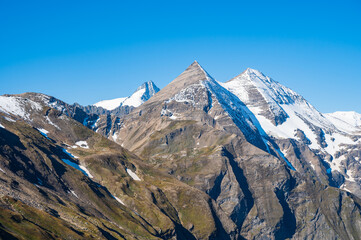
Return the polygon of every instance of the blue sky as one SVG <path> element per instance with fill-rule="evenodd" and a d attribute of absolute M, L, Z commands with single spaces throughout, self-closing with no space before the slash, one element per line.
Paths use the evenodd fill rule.
<path fill-rule="evenodd" d="M 249 67 L 257 69 L 301 94 L 322 112 L 330 112 L 340 110 L 353 110 L 361 112 L 361 1 L 353 1 L 176 1 L 36 1 L 1 0 L 0 8 L 0 94 L 8 93 L 12 94 L 30 91 L 46 93 L 70 103 L 77 102 L 84 105 L 94 103 L 100 100 L 127 96 L 145 81 L 152 80 L 161 88 L 170 82 L 196 59 L 215 78 L 220 81 L 227 81 Z"/>

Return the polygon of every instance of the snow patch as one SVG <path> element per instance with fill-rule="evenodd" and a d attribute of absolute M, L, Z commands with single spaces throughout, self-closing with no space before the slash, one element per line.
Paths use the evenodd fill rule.
<path fill-rule="evenodd" d="M 70 193 L 74 195 L 75 197 L 79 199 L 79 198 L 75 192 L 73 191 L 75 190 L 71 190 Z"/>
<path fill-rule="evenodd" d="M 133 180 L 137 181 L 141 181 L 141 180 L 131 169 L 127 168 L 126 170 L 128 174 L 132 177 Z"/>
<path fill-rule="evenodd" d="M 296 170 L 293 166 L 285 156 L 284 154 L 280 149 L 276 149 L 276 150 L 279 154 L 284 160 L 288 166 L 291 170 L 296 171 Z"/>
<path fill-rule="evenodd" d="M 39 130 L 42 134 L 46 135 L 50 132 L 42 128 L 37 128 L 37 130 Z"/>
<path fill-rule="evenodd" d="M 343 172 L 341 171 L 342 161 L 346 159 L 345 156 L 341 156 L 337 158 L 334 158 L 330 164 L 331 171 L 334 171 Z"/>
<path fill-rule="evenodd" d="M 37 129 L 42 135 L 48 139 L 49 139 L 47 135 L 47 134 L 50 132 L 46 130 L 41 128 L 37 128 Z"/>
<path fill-rule="evenodd" d="M 175 120 L 178 118 L 174 115 L 176 114 L 167 109 L 162 109 L 161 112 L 161 116 L 168 116 L 170 119 Z"/>
<path fill-rule="evenodd" d="M 310 162 L 310 166 L 314 169 L 312 170 L 315 170 L 315 166 Z"/>
<path fill-rule="evenodd" d="M 5 174 L 7 173 L 1 168 L 0 167 L 0 171 L 4 173 Z"/>
<path fill-rule="evenodd" d="M 355 182 L 355 180 L 353 176 L 354 175 L 352 170 L 347 170 L 346 174 L 347 174 L 348 177 L 344 177 L 347 178 L 345 179 L 351 182 Z"/>
<path fill-rule="evenodd" d="M 86 141 L 77 141 L 75 144 L 80 147 L 82 148 L 89 149 L 89 147 Z"/>
<path fill-rule="evenodd" d="M 0 122 L 0 127 L 5 129 L 5 128 Z"/>
<path fill-rule="evenodd" d="M 114 199 L 115 199 L 120 203 L 125 206 L 124 202 L 117 197 L 112 195 Z"/>
<path fill-rule="evenodd" d="M 17 121 L 13 119 L 8 117 L 4 116 L 5 119 L 10 122 L 15 122 Z"/>
<path fill-rule="evenodd" d="M 117 138 L 118 140 L 118 135 L 119 133 L 118 132 L 114 132 L 112 136 L 113 141 L 116 142 Z"/>
<path fill-rule="evenodd" d="M 339 188 L 351 193 L 352 193 L 352 191 L 345 187 L 345 184 L 342 184 Z"/>
<path fill-rule="evenodd" d="M 325 136 L 326 142 L 328 146 L 325 148 L 326 152 L 333 156 L 335 156 L 336 153 L 341 150 L 344 144 L 351 145 L 355 145 L 356 143 L 349 137 L 345 135 L 338 133 L 335 133 L 331 134 L 325 134 Z"/>

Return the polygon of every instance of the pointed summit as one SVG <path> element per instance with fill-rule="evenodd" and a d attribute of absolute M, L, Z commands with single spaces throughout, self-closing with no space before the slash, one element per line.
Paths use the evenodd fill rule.
<path fill-rule="evenodd" d="M 183 87 L 184 86 L 191 84 L 197 83 L 200 81 L 212 79 L 212 78 L 197 61 L 194 61 L 185 71 L 169 84 L 177 83 L 181 83 L 180 82 L 184 83 Z"/>
<path fill-rule="evenodd" d="M 189 65 L 183 73 L 182 73 L 175 79 L 159 92 L 156 96 L 152 98 L 152 101 L 157 101 L 162 100 L 169 99 L 169 97 L 174 95 L 187 86 L 200 83 L 201 81 L 205 81 L 213 79 L 201 66 L 197 61 L 195 61 L 190 65 Z"/>
<path fill-rule="evenodd" d="M 246 70 L 237 76 L 222 85 L 234 94 L 251 109 L 255 108 L 275 125 L 279 125 L 286 121 L 288 115 L 280 105 L 281 104 L 292 104 L 296 99 L 301 98 L 291 90 L 281 85 L 259 71 L 248 67 Z"/>
<path fill-rule="evenodd" d="M 150 80 L 150 81 L 143 83 L 136 91 L 136 92 L 140 91 L 144 92 L 141 97 L 141 100 L 144 102 L 151 98 L 154 95 L 161 90 Z"/>

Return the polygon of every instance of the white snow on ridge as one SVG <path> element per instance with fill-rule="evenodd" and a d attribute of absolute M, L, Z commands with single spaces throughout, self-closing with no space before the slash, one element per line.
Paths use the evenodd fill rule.
<path fill-rule="evenodd" d="M 351 139 L 353 133 L 361 132 L 361 114 L 354 112 L 338 112 L 326 114 L 321 113 L 309 103 L 300 95 L 256 70 L 249 69 L 233 79 L 221 85 L 237 96 L 247 107 L 258 121 L 259 125 L 256 124 L 262 134 L 262 129 L 269 135 L 277 138 L 292 139 L 300 140 L 295 135 L 298 129 L 303 131 L 306 137 L 312 143 L 308 146 L 312 149 L 316 149 L 333 156 L 332 162 L 329 162 L 330 166 L 327 173 L 334 171 L 344 172 L 343 162 L 346 158 L 337 154 L 339 152 L 351 145 L 361 144 L 361 140 L 355 141 Z M 314 127 L 322 128 L 327 146 L 323 147 L 317 140 L 319 136 Z M 272 120 L 279 115 L 283 121 L 277 125 Z M 347 180 L 352 181 L 352 177 L 350 175 Z M 258 122 L 251 119 L 254 123 Z M 316 167 L 311 164 L 312 168 Z"/>
<path fill-rule="evenodd" d="M 104 100 L 94 104 L 94 106 L 101 107 L 108 110 L 113 110 L 118 107 L 121 106 L 129 106 L 136 107 L 140 106 L 140 105 L 145 102 L 142 99 L 143 94 L 145 93 L 146 89 L 143 88 L 138 90 L 128 97 L 118 98 L 110 100 Z"/>
<path fill-rule="evenodd" d="M 0 111 L 4 112 L 8 114 L 12 114 L 20 117 L 26 120 L 30 120 L 30 115 L 25 109 L 26 106 L 29 106 L 31 109 L 39 111 L 42 110 L 42 106 L 38 103 L 31 100 L 19 97 L 10 96 L 8 97 L 4 96 L 0 96 Z"/>
<path fill-rule="evenodd" d="M 152 96 L 157 92 L 160 90 L 155 86 L 154 82 L 149 81 L 141 85 L 133 94 L 128 97 L 118 98 L 110 100 L 105 100 L 94 104 L 94 106 L 101 107 L 108 110 L 113 110 L 118 107 L 123 106 L 139 107 L 141 105 Z"/>
<path fill-rule="evenodd" d="M 329 113 L 325 115 L 336 117 L 352 125 L 353 126 L 361 126 L 361 114 L 354 111 L 337 111 L 333 113 Z"/>
<path fill-rule="evenodd" d="M 82 148 L 89 149 L 89 147 L 86 141 L 79 141 L 75 143 L 76 145 Z"/>
<path fill-rule="evenodd" d="M 137 107 L 144 103 L 144 102 L 142 99 L 143 94 L 145 94 L 146 89 L 144 88 L 142 88 L 133 93 L 132 95 L 128 97 L 118 98 L 110 100 L 104 100 L 94 104 L 94 106 L 101 107 L 108 110 L 113 110 L 118 107 L 121 106 L 128 106 Z"/>
<path fill-rule="evenodd" d="M 133 180 L 137 181 L 141 181 L 141 180 L 131 169 L 127 168 L 126 169 L 127 172 Z"/>
<path fill-rule="evenodd" d="M 0 122 L 0 127 L 5 129 L 5 128 Z"/>
<path fill-rule="evenodd" d="M 109 100 L 105 100 L 95 103 L 94 106 L 101 107 L 107 110 L 113 110 L 118 107 L 122 105 L 122 103 L 128 98 L 124 97 L 122 98 L 118 98 Z"/>
<path fill-rule="evenodd" d="M 122 106 L 130 106 L 137 107 L 141 105 L 144 101 L 143 102 L 142 97 L 146 90 L 145 88 L 141 89 L 140 89 L 135 92 L 123 102 Z"/>
<path fill-rule="evenodd" d="M 338 112 L 324 114 L 325 117 L 336 126 L 340 130 L 351 134 L 357 131 L 360 131 L 361 123 L 361 114 L 358 113 L 353 111 L 347 112 L 338 111 Z"/>
<path fill-rule="evenodd" d="M 331 147 L 324 149 L 332 155 L 339 149 L 340 140 L 337 144 L 331 141 L 331 137 L 340 137 L 344 143 L 352 143 L 351 139 L 346 137 L 341 134 L 335 134 L 338 132 L 349 132 L 342 128 L 337 128 L 338 125 L 333 122 L 327 116 L 320 113 L 300 95 L 270 78 L 264 75 L 259 71 L 248 68 L 246 71 L 228 82 L 221 84 L 243 101 L 255 116 L 266 133 L 272 136 L 280 138 L 287 138 L 296 139 L 295 134 L 298 129 L 302 130 L 311 142 L 310 148 L 315 149 L 322 149 L 317 140 L 317 135 L 312 129 L 304 120 L 305 119 L 313 125 L 333 133 L 332 136 L 326 134 L 326 142 Z M 288 116 L 283 123 L 276 126 L 270 119 L 263 115 L 263 111 L 252 98 L 253 91 L 249 90 L 254 90 L 259 92 L 270 107 L 270 111 L 276 116 L 281 112 L 285 112 Z M 359 115 L 361 125 L 361 114 L 360 117 Z"/>
<path fill-rule="evenodd" d="M 333 124 L 329 121 L 300 95 L 288 88 L 268 77 L 264 75 L 259 71 L 248 68 L 247 70 L 238 76 L 222 85 L 234 94 L 252 110 L 252 107 L 257 106 L 257 102 L 255 103 L 251 101 L 254 93 L 249 90 L 254 90 L 258 91 L 269 106 L 273 114 L 277 115 L 281 112 L 285 111 L 286 113 L 293 112 L 293 116 L 296 113 L 309 121 L 314 125 L 323 128 L 328 128 L 332 129 L 334 128 Z M 290 109 L 283 109 L 286 105 Z M 260 108 L 257 114 L 261 114 Z"/>

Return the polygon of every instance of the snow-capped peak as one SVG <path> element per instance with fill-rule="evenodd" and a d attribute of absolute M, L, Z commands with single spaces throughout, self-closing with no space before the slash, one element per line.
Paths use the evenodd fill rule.
<path fill-rule="evenodd" d="M 154 95 L 159 91 L 159 88 L 151 81 L 149 81 L 144 83 L 140 86 L 137 89 L 131 96 L 122 98 L 118 98 L 109 100 L 105 100 L 95 103 L 94 106 L 101 107 L 108 110 L 113 110 L 118 107 L 123 106 L 125 106 L 138 107 Z"/>
<path fill-rule="evenodd" d="M 335 126 L 300 95 L 270 78 L 259 71 L 248 68 L 246 71 L 222 85 L 240 98 L 255 115 L 265 131 L 269 134 L 275 137 L 288 138 L 295 138 L 295 132 L 299 129 L 303 130 L 311 142 L 311 148 L 319 149 L 322 144 L 320 143 L 315 129 L 318 128 L 324 129 L 327 131 L 336 131 Z"/>

